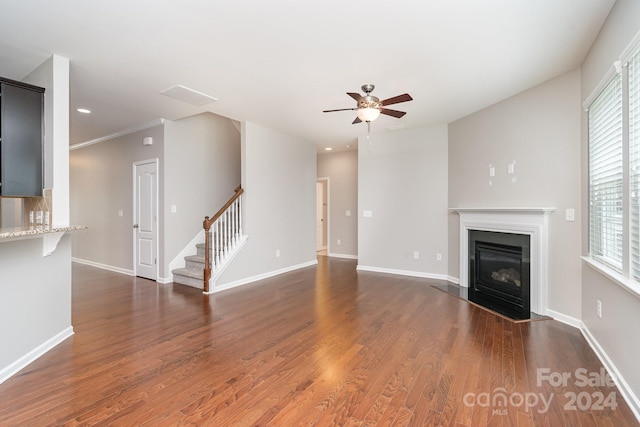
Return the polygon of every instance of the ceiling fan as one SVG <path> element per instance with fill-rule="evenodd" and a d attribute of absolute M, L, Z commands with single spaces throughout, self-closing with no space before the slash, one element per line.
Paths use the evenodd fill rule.
<path fill-rule="evenodd" d="M 366 84 L 360 87 L 365 94 L 364 97 L 358 93 L 353 93 L 347 92 L 347 94 L 357 102 L 356 108 L 348 108 L 328 110 L 322 112 L 329 112 L 355 110 L 357 115 L 356 119 L 351 123 L 354 124 L 365 122 L 369 123 L 377 118 L 381 114 L 383 114 L 399 118 L 403 117 L 406 113 L 401 111 L 385 108 L 386 106 L 404 102 L 411 101 L 413 98 L 407 93 L 380 101 L 378 97 L 370 95 L 376 86 L 370 84 Z"/>

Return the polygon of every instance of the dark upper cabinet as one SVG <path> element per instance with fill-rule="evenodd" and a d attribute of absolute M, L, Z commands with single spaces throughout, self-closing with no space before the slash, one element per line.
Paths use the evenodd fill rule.
<path fill-rule="evenodd" d="M 0 78 L 0 196 L 42 196 L 43 188 L 43 142 L 44 128 L 43 121 L 44 99 L 44 89 L 23 83 Z"/>

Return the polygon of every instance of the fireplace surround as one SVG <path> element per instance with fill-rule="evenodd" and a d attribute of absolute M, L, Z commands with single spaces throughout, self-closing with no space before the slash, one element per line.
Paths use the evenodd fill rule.
<path fill-rule="evenodd" d="M 460 218 L 460 254 L 459 273 L 460 286 L 468 288 L 470 292 L 470 274 L 469 237 L 472 230 L 528 236 L 529 243 L 529 285 L 530 291 L 529 306 L 530 312 L 540 315 L 547 315 L 548 275 L 548 217 L 556 208 L 542 207 L 538 208 L 455 208 L 450 210 L 458 213 Z"/>

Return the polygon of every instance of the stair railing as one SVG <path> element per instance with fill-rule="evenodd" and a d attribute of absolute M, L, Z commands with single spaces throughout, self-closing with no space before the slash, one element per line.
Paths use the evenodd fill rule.
<path fill-rule="evenodd" d="M 209 282 L 211 278 L 212 270 L 212 265 L 217 266 L 224 261 L 229 253 L 239 241 L 242 235 L 241 195 L 245 192 L 239 185 L 234 191 L 234 195 L 225 204 L 213 217 L 206 216 L 203 223 L 205 238 L 205 261 L 203 290 L 205 293 L 209 292 Z M 216 252 L 211 256 L 212 243 L 211 240 L 211 233 L 214 238 L 213 246 Z"/>

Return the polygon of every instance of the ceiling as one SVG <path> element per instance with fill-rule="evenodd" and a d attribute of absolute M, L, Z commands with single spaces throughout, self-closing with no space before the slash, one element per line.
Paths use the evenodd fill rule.
<path fill-rule="evenodd" d="M 0 0 L 0 76 L 20 80 L 54 53 L 70 59 L 71 144 L 78 144 L 143 125 L 159 118 L 177 119 L 208 111 L 240 121 L 251 121 L 307 140 L 321 147 L 330 146 L 340 150 L 367 132 L 365 124 L 352 125 L 355 111 L 322 113 L 322 109 L 349 108 L 356 104 L 345 92 L 359 92 L 364 83 L 376 84 L 374 95 L 382 99 L 409 92 L 415 100 L 391 107 L 408 112 L 402 119 L 384 116 L 373 122 L 371 132 L 386 132 L 388 127 L 403 124 L 407 129 L 448 123 L 579 66 L 611 8 L 615 0 L 355 0 L 347 1 L 243 0 L 115 0 L 107 1 L 77 0 Z M 163 95 L 161 91 L 179 84 L 219 99 L 215 102 L 198 107 Z M 88 116 L 76 112 L 80 106 L 93 112 Z"/>

